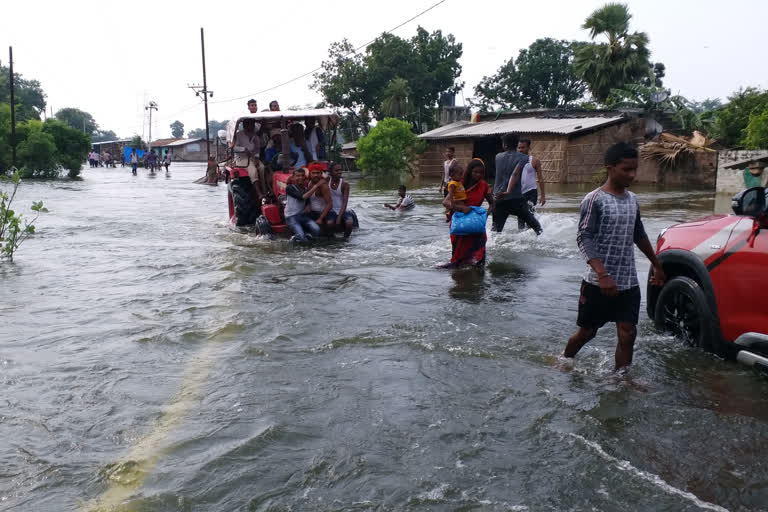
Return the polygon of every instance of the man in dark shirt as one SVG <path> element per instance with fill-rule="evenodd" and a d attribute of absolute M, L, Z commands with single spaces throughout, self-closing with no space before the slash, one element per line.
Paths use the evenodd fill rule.
<path fill-rule="evenodd" d="M 318 237 L 321 233 L 321 229 L 318 223 L 313 220 L 305 213 L 306 201 L 314 194 L 324 181 L 316 183 L 307 190 L 305 187 L 306 177 L 304 168 L 294 169 L 293 174 L 286 188 L 286 202 L 284 212 L 286 223 L 293 233 L 295 241 L 305 241 L 307 238 L 306 230 L 314 237 Z"/>
<path fill-rule="evenodd" d="M 513 134 L 507 134 L 502 137 L 503 152 L 496 155 L 496 176 L 494 184 L 494 198 L 496 199 L 493 216 L 493 230 L 501 233 L 509 215 L 515 215 L 533 229 L 539 236 L 542 232 L 542 228 L 521 191 L 521 172 L 528 160 L 528 156 L 516 151 L 518 144 L 518 137 Z"/>

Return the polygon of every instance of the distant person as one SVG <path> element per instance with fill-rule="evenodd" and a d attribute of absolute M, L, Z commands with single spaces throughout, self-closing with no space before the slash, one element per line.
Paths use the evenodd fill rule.
<path fill-rule="evenodd" d="M 443 164 L 444 170 L 440 187 L 440 192 L 444 197 L 447 195 L 447 191 L 445 187 L 450 179 L 450 168 L 456 161 L 454 157 L 455 155 L 455 147 L 447 147 L 445 153 L 445 157 L 446 159 Z"/>
<path fill-rule="evenodd" d="M 522 196 L 520 180 L 523 167 L 528 160 L 527 156 L 516 151 L 518 144 L 518 137 L 513 134 L 507 134 L 502 137 L 502 144 L 504 151 L 496 155 L 496 175 L 494 186 L 495 207 L 493 217 L 493 230 L 501 233 L 509 215 L 515 215 L 520 218 L 535 231 L 538 236 L 542 233 L 542 228 L 529 206 L 527 201 Z"/>
<path fill-rule="evenodd" d="M 344 225 L 344 238 L 349 238 L 354 227 L 357 227 L 358 223 L 357 217 L 354 210 L 348 208 L 348 204 L 350 191 L 350 185 L 342 180 L 342 165 L 339 163 L 334 163 L 331 168 L 330 173 L 330 180 L 328 184 L 330 194 L 332 201 L 332 207 L 333 221 L 329 213 L 327 224 L 331 232 L 335 232 L 336 226 Z"/>
<path fill-rule="evenodd" d="M 218 166 L 214 155 L 210 155 L 208 159 L 206 174 L 206 183 L 218 185 Z"/>
<path fill-rule="evenodd" d="M 250 113 L 256 113 L 258 112 L 258 108 L 257 101 L 254 99 L 249 99 L 247 103 L 247 107 Z"/>
<path fill-rule="evenodd" d="M 132 170 L 132 174 L 135 175 L 137 174 L 138 158 L 136 151 L 136 149 L 132 149 L 132 151 L 130 157 L 130 162 Z"/>
<path fill-rule="evenodd" d="M 544 206 L 546 202 L 544 183 L 541 168 L 541 163 L 539 159 L 530 155 L 530 147 L 531 143 L 530 139 L 521 139 L 518 144 L 518 152 L 528 156 L 528 161 L 523 168 L 521 174 L 521 190 L 523 197 L 530 205 L 531 210 L 535 215 L 537 202 L 540 200 L 540 204 Z M 522 218 L 518 218 L 518 227 L 521 231 L 527 227 Z"/>
<path fill-rule="evenodd" d="M 605 165 L 607 169 L 607 181 L 603 186 L 587 194 L 581 204 L 577 238 L 577 244 L 588 265 L 582 284 L 578 307 L 577 331 L 569 340 L 564 352 L 564 357 L 573 358 L 586 343 L 595 337 L 596 333 L 605 323 L 616 322 L 618 341 L 615 353 L 615 371 L 626 368 L 631 364 L 641 299 L 641 295 L 636 270 L 633 243 L 643 252 L 652 264 L 651 285 L 662 286 L 666 278 L 664 271 L 646 234 L 641 218 L 637 197 L 627 189 L 635 179 L 638 163 L 638 151 L 629 144 L 619 143 L 610 147 L 605 154 Z"/>
<path fill-rule="evenodd" d="M 415 207 L 415 203 L 411 196 L 406 193 L 406 185 L 400 185 L 398 189 L 399 200 L 393 205 L 384 203 L 384 206 L 389 209 L 396 211 L 405 211 L 413 209 Z"/>
<path fill-rule="evenodd" d="M 277 100 L 272 100 L 269 104 L 269 110 L 272 111 L 280 111 L 280 109 L 279 104 Z"/>
<path fill-rule="evenodd" d="M 165 168 L 166 173 L 168 173 L 170 164 L 171 164 L 171 160 L 169 155 L 170 154 L 166 153 L 163 159 L 163 165 Z"/>
<path fill-rule="evenodd" d="M 308 189 L 305 188 L 306 176 L 304 168 L 298 168 L 293 170 L 293 175 L 289 179 L 286 189 L 286 202 L 284 212 L 286 224 L 293 233 L 295 241 L 303 241 L 307 240 L 307 232 L 314 237 L 318 237 L 321 233 L 321 229 L 317 222 L 313 221 L 309 216 L 305 214 L 306 201 L 313 195 L 320 186 L 319 182 Z"/>
<path fill-rule="evenodd" d="M 126 163 L 125 150 L 123 147 L 121 150 L 121 167 L 125 167 Z"/>

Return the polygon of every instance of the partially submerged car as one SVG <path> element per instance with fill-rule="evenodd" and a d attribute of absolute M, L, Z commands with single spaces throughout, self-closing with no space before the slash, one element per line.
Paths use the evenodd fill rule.
<path fill-rule="evenodd" d="M 291 111 L 269 111 L 245 114 L 230 121 L 227 127 L 227 141 L 231 152 L 230 159 L 231 164 L 225 168 L 228 178 L 228 203 L 231 226 L 240 232 L 254 232 L 261 235 L 292 235 L 285 222 L 284 207 L 286 199 L 285 192 L 297 160 L 291 152 L 289 129 L 295 125 L 312 121 L 325 132 L 331 134 L 326 138 L 329 147 L 335 143 L 336 131 L 339 120 L 338 114 L 326 109 Z M 264 164 L 265 192 L 260 202 L 254 190 L 254 185 L 248 173 L 248 168 L 254 157 L 238 149 L 233 143 L 246 120 L 253 120 L 260 125 L 260 129 L 267 134 L 280 130 L 280 153 L 275 159 Z M 316 166 L 321 166 L 326 172 L 330 167 L 331 161 L 313 161 Z M 343 232 L 343 225 L 339 225 L 338 229 Z"/>
<path fill-rule="evenodd" d="M 662 231 L 658 238 L 656 252 L 668 278 L 662 289 L 648 285 L 647 312 L 658 328 L 672 333 L 690 344 L 725 357 L 735 357 L 740 362 L 768 371 L 768 200 L 766 188 L 754 187 L 737 194 L 732 201 L 733 215 L 719 215 L 672 226 Z"/>

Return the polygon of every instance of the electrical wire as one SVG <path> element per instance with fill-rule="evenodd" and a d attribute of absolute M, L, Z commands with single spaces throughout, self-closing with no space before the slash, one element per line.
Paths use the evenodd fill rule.
<path fill-rule="evenodd" d="M 239 97 L 224 100 L 210 101 L 207 103 L 214 104 L 227 103 L 242 100 L 251 97 L 257 96 L 284 86 L 308 76 L 323 69 L 321 66 L 310 71 L 291 79 L 266 89 Z M 391 33 L 421 16 L 439 6 L 447 0 L 439 0 L 439 1 L 417 14 L 393 28 L 384 32 L 382 35 Z M 380 38 L 382 36 L 377 37 L 366 43 L 354 49 L 350 52 L 344 55 L 345 58 L 365 48 Z"/>

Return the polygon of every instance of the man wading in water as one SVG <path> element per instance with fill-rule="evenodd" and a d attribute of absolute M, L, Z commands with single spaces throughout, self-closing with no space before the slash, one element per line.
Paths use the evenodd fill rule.
<path fill-rule="evenodd" d="M 663 286 L 665 275 L 642 225 L 639 207 L 635 194 L 627 190 L 635 178 L 638 162 L 638 151 L 628 144 L 620 143 L 609 148 L 604 156 L 608 179 L 603 186 L 587 194 L 581 204 L 577 240 L 580 251 L 587 261 L 588 267 L 581 286 L 577 324 L 579 329 L 569 340 L 564 352 L 564 357 L 573 358 L 586 343 L 594 338 L 599 328 L 609 322 L 616 322 L 618 341 L 615 354 L 615 371 L 629 367 L 632 361 L 641 297 L 635 265 L 633 242 L 643 252 L 653 265 L 653 272 L 651 282 L 654 286 Z"/>

